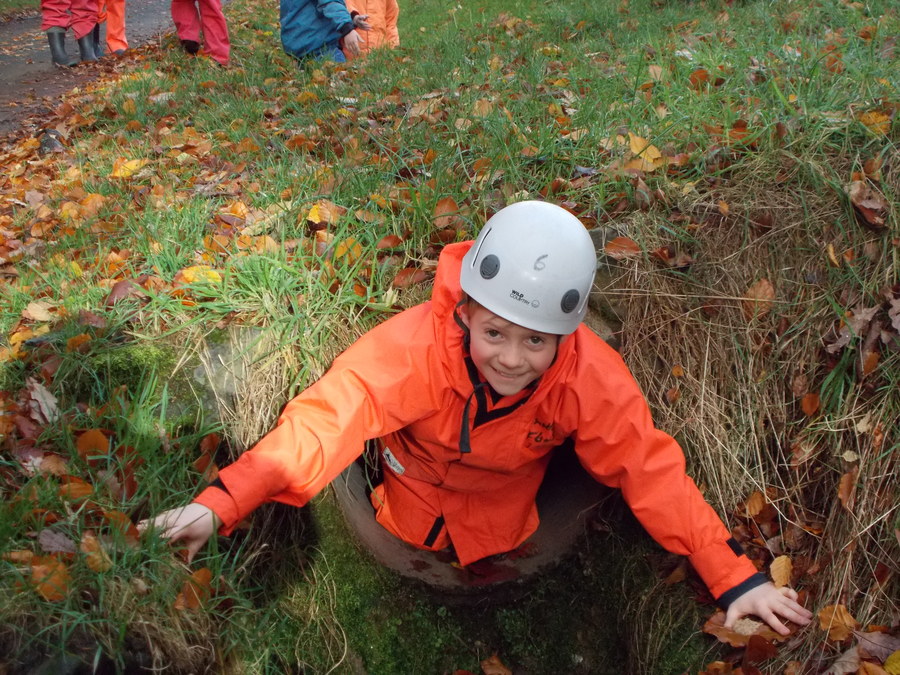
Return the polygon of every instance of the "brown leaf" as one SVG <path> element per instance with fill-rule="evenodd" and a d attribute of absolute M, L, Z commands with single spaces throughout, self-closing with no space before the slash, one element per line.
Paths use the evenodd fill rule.
<path fill-rule="evenodd" d="M 613 259 L 620 260 L 635 256 L 641 254 L 641 247 L 633 240 L 629 238 L 620 236 L 614 238 L 605 244 L 604 250 L 606 254 Z"/>
<path fill-rule="evenodd" d="M 819 394 L 811 392 L 803 396 L 801 400 L 801 408 L 806 416 L 811 417 L 819 410 L 820 402 Z"/>
<path fill-rule="evenodd" d="M 178 595 L 174 604 L 174 608 L 180 610 L 196 610 L 203 606 L 205 602 L 209 599 L 211 592 L 210 586 L 212 578 L 212 574 L 210 570 L 204 567 L 194 572 L 184 583 L 181 591 Z"/>
<path fill-rule="evenodd" d="M 770 641 L 782 641 L 787 638 L 780 635 L 763 623 L 747 619 L 736 622 L 734 629 L 724 628 L 725 612 L 719 610 L 703 625 L 703 632 L 715 636 L 719 641 L 734 647 L 745 647 L 749 642 L 751 635 L 756 635 Z"/>
<path fill-rule="evenodd" d="M 433 216 L 433 221 L 436 228 L 441 229 L 451 227 L 455 227 L 460 221 L 459 214 L 459 207 L 456 201 L 450 197 L 445 197 L 440 199 L 434 207 Z"/>
<path fill-rule="evenodd" d="M 79 435 L 76 441 L 76 448 L 80 457 L 86 461 L 97 458 L 99 456 L 106 456 L 109 452 L 109 440 L 101 430 L 97 429 L 91 429 Z"/>
<path fill-rule="evenodd" d="M 493 654 L 488 658 L 484 660 L 480 664 L 484 675 L 512 675 L 512 671 L 504 665 L 497 654 Z"/>
<path fill-rule="evenodd" d="M 858 474 L 860 469 L 857 466 L 842 475 L 838 489 L 838 497 L 845 510 L 852 513 L 855 505 L 855 500 Z"/>
<path fill-rule="evenodd" d="M 844 605 L 829 605 L 820 610 L 818 614 L 820 628 L 828 632 L 828 638 L 835 641 L 842 641 L 848 638 L 858 627 L 858 623 L 850 614 Z"/>
<path fill-rule="evenodd" d="M 866 632 L 856 631 L 854 634 L 858 641 L 858 646 L 863 654 L 875 658 L 884 663 L 894 653 L 900 651 L 900 637 L 893 636 L 888 633 L 872 631 L 873 632 Z"/>
<path fill-rule="evenodd" d="M 67 596 L 71 579 L 67 565 L 55 557 L 34 557 L 31 563 L 31 583 L 37 592 L 46 600 L 50 602 L 60 602 Z"/>
<path fill-rule="evenodd" d="M 742 308 L 744 317 L 749 321 L 755 318 L 760 318 L 766 315 L 771 309 L 773 301 L 775 297 L 775 290 L 772 284 L 767 279 L 762 278 L 750 286 L 745 293 L 742 302 Z"/>
<path fill-rule="evenodd" d="M 777 654 L 777 648 L 773 643 L 761 636 L 755 634 L 750 636 L 747 645 L 744 656 L 744 664 L 750 664 L 759 663 L 774 658 Z"/>
<path fill-rule="evenodd" d="M 402 268 L 395 276 L 391 284 L 392 288 L 404 289 L 415 284 L 425 282 L 431 277 L 427 272 L 419 268 Z"/>
<path fill-rule="evenodd" d="M 882 232 L 887 228 L 886 220 L 889 210 L 889 206 L 885 197 L 868 182 L 859 180 L 851 183 L 847 191 L 858 221 L 867 228 L 877 232 Z"/>

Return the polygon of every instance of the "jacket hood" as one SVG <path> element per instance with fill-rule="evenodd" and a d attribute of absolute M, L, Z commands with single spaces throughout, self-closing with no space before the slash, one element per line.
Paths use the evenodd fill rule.
<path fill-rule="evenodd" d="M 463 258 L 475 241 L 466 241 L 447 245 L 441 252 L 434 281 L 431 300 L 436 342 L 444 347 L 441 352 L 445 371 L 453 388 L 466 397 L 470 395 L 474 387 L 466 367 L 466 358 L 468 351 L 465 345 L 465 330 L 457 316 L 458 306 L 463 297 L 463 292 L 459 282 Z M 540 379 L 539 385 L 531 395 L 531 400 L 536 402 L 541 400 L 552 385 L 575 368 L 575 339 L 574 335 L 561 336 L 555 361 Z M 583 324 L 578 330 L 584 330 Z"/>

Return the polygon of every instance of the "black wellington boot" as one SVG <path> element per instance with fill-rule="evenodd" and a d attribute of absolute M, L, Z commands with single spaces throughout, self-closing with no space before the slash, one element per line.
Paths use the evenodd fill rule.
<path fill-rule="evenodd" d="M 65 47 L 65 41 L 66 29 L 61 27 L 51 27 L 46 31 L 50 49 L 52 61 L 55 65 L 66 67 L 73 66 L 79 62 L 78 58 L 67 54 Z"/>
<path fill-rule="evenodd" d="M 104 42 L 101 30 L 101 24 L 97 23 L 92 32 L 94 54 L 98 59 L 104 56 L 103 42 Z"/>
<path fill-rule="evenodd" d="M 80 59 L 82 63 L 87 62 L 92 62 L 97 60 L 97 56 L 94 52 L 94 41 L 93 32 L 90 32 L 77 40 L 80 54 Z"/>

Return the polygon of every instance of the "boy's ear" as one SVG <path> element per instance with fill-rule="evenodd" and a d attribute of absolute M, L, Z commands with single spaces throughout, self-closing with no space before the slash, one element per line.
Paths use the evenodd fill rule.
<path fill-rule="evenodd" d="M 471 328 L 470 323 L 470 317 L 468 309 L 469 302 L 465 302 L 460 304 L 458 310 L 460 319 L 467 328 Z"/>

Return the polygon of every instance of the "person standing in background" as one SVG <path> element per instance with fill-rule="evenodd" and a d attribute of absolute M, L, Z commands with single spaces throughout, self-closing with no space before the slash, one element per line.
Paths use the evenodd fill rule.
<path fill-rule="evenodd" d="M 100 0 L 98 10 L 98 22 L 93 32 L 95 53 L 99 57 L 103 55 L 103 51 L 101 35 L 101 24 L 106 23 L 106 48 L 112 53 L 121 56 L 127 50 L 128 46 L 125 30 L 125 0 Z"/>
<path fill-rule="evenodd" d="M 97 22 L 98 13 L 97 0 L 41 0 L 42 23 L 41 30 L 47 34 L 52 62 L 59 66 L 73 66 L 81 62 L 97 61 L 93 41 L 93 32 Z M 65 46 L 65 34 L 71 28 L 78 45 L 80 57 L 68 56 Z"/>
<path fill-rule="evenodd" d="M 373 49 L 381 47 L 397 48 L 400 44 L 397 24 L 399 13 L 399 6 L 397 0 L 347 0 L 347 8 L 354 19 L 358 15 L 366 15 L 370 30 L 364 32 L 357 30 L 359 37 L 359 49 L 360 55 L 365 55 Z M 344 49 L 344 54 L 348 60 L 355 56 Z"/>
<path fill-rule="evenodd" d="M 201 43 L 203 47 L 202 52 L 223 66 L 228 66 L 230 55 L 230 42 L 226 20 L 222 11 L 221 0 L 171 0 L 171 12 L 182 47 L 189 54 L 194 55 L 201 51 Z"/>

